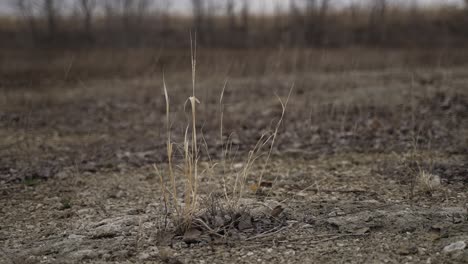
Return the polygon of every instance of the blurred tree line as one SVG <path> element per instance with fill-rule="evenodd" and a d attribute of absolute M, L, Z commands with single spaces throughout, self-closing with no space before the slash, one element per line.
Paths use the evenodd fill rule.
<path fill-rule="evenodd" d="M 67 2 L 60 0 L 8 0 L 15 11 L 15 19 L 7 23 L 5 19 L 0 28 L 1 45 L 15 47 L 61 47 L 65 48 L 89 46 L 106 47 L 137 47 L 152 46 L 185 47 L 189 29 L 196 30 L 200 44 L 209 47 L 238 48 L 271 47 L 283 46 L 290 47 L 336 47 L 356 45 L 397 47 L 404 46 L 416 47 L 427 46 L 462 46 L 468 41 L 468 10 L 456 7 L 422 8 L 413 0 L 409 6 L 404 7 L 392 5 L 390 0 L 373 0 L 365 4 L 358 0 L 351 0 L 349 6 L 337 9 L 331 0 L 288 0 L 287 8 L 278 5 L 273 12 L 253 12 L 249 0 L 191 0 L 191 15 L 171 12 L 173 2 L 169 0 L 71 0 Z"/>

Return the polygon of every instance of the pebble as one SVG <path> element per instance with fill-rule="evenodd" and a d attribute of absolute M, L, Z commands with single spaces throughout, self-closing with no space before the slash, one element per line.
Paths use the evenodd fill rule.
<path fill-rule="evenodd" d="M 452 243 L 444 247 L 443 250 L 444 253 L 449 253 L 455 251 L 462 250 L 466 248 L 466 243 L 463 241 L 458 241 L 453 243 Z"/>
<path fill-rule="evenodd" d="M 244 168 L 242 167 L 244 166 L 243 163 L 235 163 L 233 166 L 233 168 L 237 170 L 238 169 Z"/>
<path fill-rule="evenodd" d="M 89 208 L 82 208 L 84 209 L 80 209 L 76 211 L 76 214 L 80 216 L 89 215 L 93 213 L 93 210 Z"/>
<path fill-rule="evenodd" d="M 401 246 L 397 251 L 398 254 L 403 256 L 412 255 L 418 253 L 418 251 L 417 247 L 413 246 Z"/>
<path fill-rule="evenodd" d="M 90 249 L 83 249 L 85 250 L 80 250 L 73 252 L 70 253 L 69 257 L 72 259 L 79 261 L 81 261 L 85 259 L 94 259 L 98 257 L 100 253 Z"/>

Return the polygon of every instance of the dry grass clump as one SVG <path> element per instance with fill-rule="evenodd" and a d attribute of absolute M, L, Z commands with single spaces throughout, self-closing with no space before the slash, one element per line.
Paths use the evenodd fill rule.
<path fill-rule="evenodd" d="M 281 115 L 276 123 L 274 130 L 268 133 L 262 134 L 255 146 L 250 150 L 241 166 L 235 166 L 237 153 L 233 153 L 233 145 L 231 136 L 224 140 L 223 122 L 224 112 L 223 97 L 227 82 L 226 81 L 219 99 L 220 109 L 220 131 L 222 151 L 220 164 L 212 163 L 200 171 L 199 163 L 201 152 L 198 141 L 203 143 L 205 150 L 209 150 L 203 134 L 198 135 L 197 126 L 197 106 L 200 102 L 196 96 L 196 44 L 192 44 L 191 48 L 192 76 L 192 95 L 187 99 L 186 104 L 190 104 L 190 122 L 185 129 L 184 140 L 182 144 L 177 144 L 171 140 L 170 102 L 168 91 L 164 78 L 163 83 L 166 106 L 166 116 L 167 140 L 166 144 L 168 160 L 166 173 L 162 173 L 155 164 L 154 168 L 159 176 L 161 185 L 166 217 L 170 215 L 175 233 L 191 236 L 195 227 L 217 235 L 226 233 L 225 229 L 237 226 L 248 218 L 245 208 L 241 206 L 241 202 L 248 190 L 258 191 L 258 189 L 247 185 L 252 170 L 258 161 L 262 160 L 261 172 L 256 177 L 254 186 L 261 186 L 264 174 L 267 169 L 280 126 L 281 126 L 292 89 L 284 102 L 278 97 L 282 110 Z M 214 190 L 202 194 L 200 190 L 200 179 L 207 174 L 213 173 L 213 167 L 221 165 L 222 191 L 216 194 Z M 173 159 L 175 146 L 179 146 L 183 156 L 182 164 L 174 164 Z M 179 180 L 177 171 L 181 171 Z M 214 175 L 209 175 L 211 180 Z"/>
<path fill-rule="evenodd" d="M 406 172 L 404 176 L 408 177 L 410 189 L 410 199 L 414 198 L 418 193 L 431 194 L 443 188 L 442 187 L 441 178 L 437 175 L 433 173 L 435 160 L 433 156 L 430 152 L 426 152 L 416 147 L 414 147 L 410 152 L 400 156 L 400 160 L 401 164 Z"/>
<path fill-rule="evenodd" d="M 417 176 L 417 181 L 419 186 L 422 191 L 427 193 L 431 193 L 441 188 L 441 180 L 439 176 L 434 174 L 432 174 L 423 170 L 421 170 L 419 174 Z"/>

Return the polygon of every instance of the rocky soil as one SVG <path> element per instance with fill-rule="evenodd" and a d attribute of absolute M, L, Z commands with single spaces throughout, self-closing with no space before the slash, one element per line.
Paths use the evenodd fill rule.
<path fill-rule="evenodd" d="M 468 77 L 460 68 L 444 72 L 419 70 L 415 77 L 403 69 L 391 71 L 366 71 L 351 73 L 331 73 L 267 76 L 256 79 L 238 78 L 231 80 L 224 96 L 224 132 L 231 133 L 233 169 L 242 169 L 248 151 L 257 141 L 261 133 L 273 127 L 282 111 L 274 93 L 284 98 L 293 82 L 295 86 L 262 186 L 254 186 L 255 180 L 262 170 L 262 160 L 251 169 L 247 182 L 248 190 L 239 204 L 237 216 L 220 214 L 230 224 L 223 232 L 197 228 L 181 234 L 163 226 L 169 217 L 163 207 L 160 180 L 152 165 L 156 164 L 163 169 L 167 159 L 165 147 L 164 99 L 160 79 L 115 80 L 95 81 L 75 87 L 46 87 L 39 90 L 4 91 L 0 118 L 0 263 L 349 263 L 468 263 L 468 96 L 466 86 Z M 208 147 L 202 151 L 201 169 L 220 163 L 223 156 L 219 135 L 219 96 L 224 79 L 214 77 L 202 82 L 199 89 L 199 123 Z M 187 119 L 183 106 L 190 89 L 190 81 L 174 74 L 167 79 L 171 98 L 174 141 L 181 142 Z M 223 200 L 217 193 L 223 186 L 222 171 L 217 167 L 201 179 L 202 208 L 206 208 Z M 203 220 L 221 227 L 214 218 Z M 182 155 L 176 154 L 175 162 L 180 161 Z"/>

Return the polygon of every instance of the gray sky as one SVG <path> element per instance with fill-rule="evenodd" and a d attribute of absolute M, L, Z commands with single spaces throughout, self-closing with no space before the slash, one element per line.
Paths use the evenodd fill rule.
<path fill-rule="evenodd" d="M 290 1 L 286 0 L 249 0 L 251 3 L 251 7 L 252 11 L 257 12 L 272 12 L 278 7 L 287 7 Z M 405 4 L 411 3 L 415 1 L 420 5 L 424 6 L 433 5 L 462 5 L 464 0 L 389 0 L 389 3 L 398 4 Z M 190 12 L 191 4 L 190 5 L 191 0 L 165 0 L 171 2 L 171 11 L 179 12 L 184 13 Z M 336 5 L 334 6 L 348 6 L 351 2 L 358 3 L 367 3 L 374 0 L 332 0 L 330 1 Z M 10 6 L 10 0 L 0 0 L 0 14 L 11 14 L 12 10 Z M 218 0 L 211 0 L 215 3 L 218 3 L 222 5 L 224 1 Z M 242 0 L 237 2 L 242 3 Z"/>

